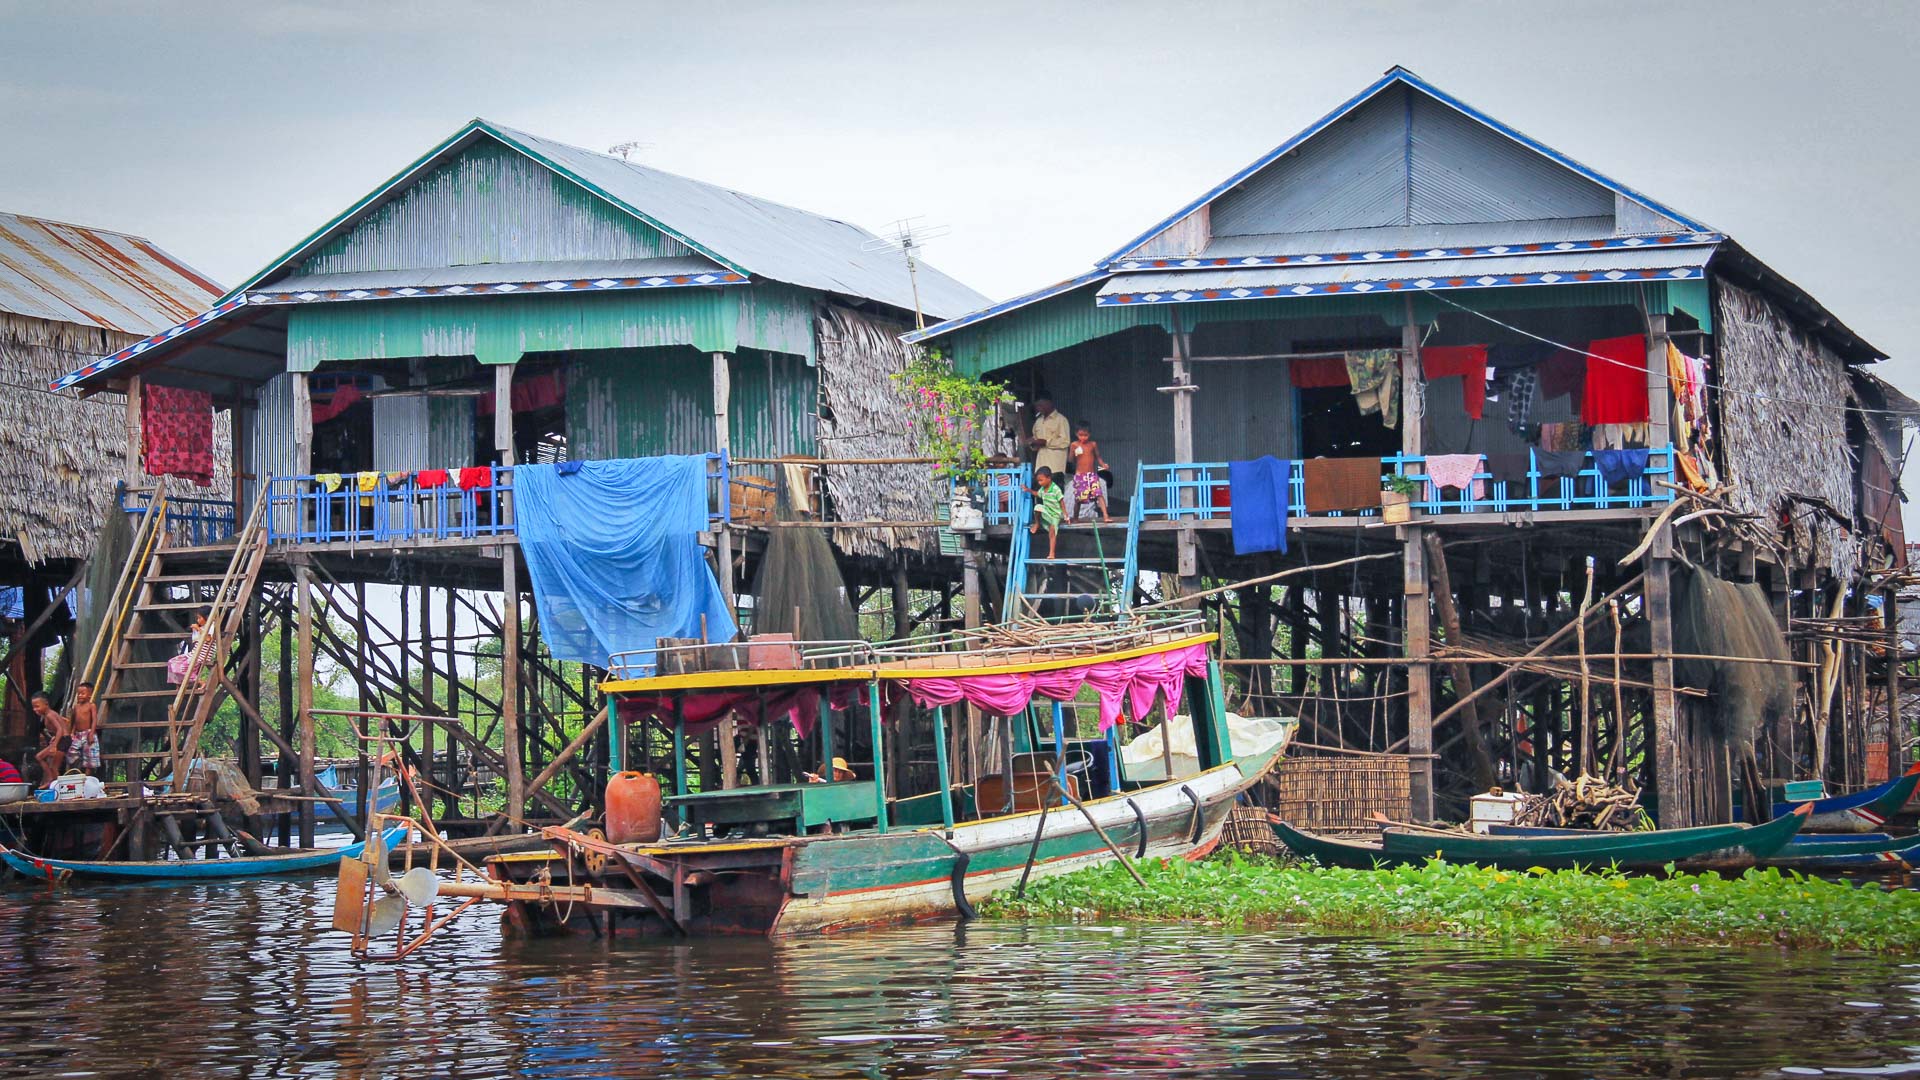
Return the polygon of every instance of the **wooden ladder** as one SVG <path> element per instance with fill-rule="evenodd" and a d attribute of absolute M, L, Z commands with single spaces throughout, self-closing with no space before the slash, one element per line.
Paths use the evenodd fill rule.
<path fill-rule="evenodd" d="M 122 762 L 129 783 L 153 779 L 170 781 L 178 791 L 197 752 L 202 730 L 228 690 L 225 669 L 264 566 L 267 550 L 263 496 L 254 507 L 223 572 L 191 568 L 205 553 L 169 553 L 162 544 L 151 545 L 125 600 L 113 606 L 119 632 L 101 664 L 105 673 L 94 680 L 103 715 L 102 731 L 134 731 L 134 749 L 103 755 L 103 764 Z M 200 640 L 189 677 L 177 685 L 143 689 L 132 673 L 165 671 L 167 660 L 140 659 L 135 643 L 145 641 L 190 642 L 193 612 L 209 609 L 208 631 Z M 165 716 L 149 720 L 139 715 L 145 705 L 166 702 Z M 115 713 L 134 717 L 116 719 Z"/>

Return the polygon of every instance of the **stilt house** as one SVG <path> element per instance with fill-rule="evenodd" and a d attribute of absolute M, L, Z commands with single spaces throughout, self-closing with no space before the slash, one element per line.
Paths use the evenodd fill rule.
<path fill-rule="evenodd" d="M 1008 596 L 1040 609 L 1110 592 L 1126 604 L 1294 569 L 1297 575 L 1209 600 L 1237 634 L 1244 709 L 1301 716 L 1305 759 L 1282 768 L 1352 769 L 1354 751 L 1369 753 L 1417 817 L 1463 813 L 1467 796 L 1497 784 L 1543 790 L 1553 773 L 1637 781 L 1666 826 L 1728 819 L 1754 724 L 1764 782 L 1812 776 L 1843 785 L 1861 780 L 1870 743 L 1853 704 L 1835 694 L 1839 620 L 1862 619 L 1904 559 L 1896 493 L 1903 418 L 1913 404 L 1862 370 L 1884 356 L 1819 302 L 1711 225 L 1560 153 L 1398 67 L 1318 121 L 1098 259 L 1090 272 L 908 335 L 943 352 L 960 371 L 1006 382 L 1023 401 L 1045 396 L 1097 439 L 1128 522 L 1124 532 L 1068 527 L 1057 559 L 1039 558 L 1026 538 L 1016 476 L 988 477 L 984 551 L 1009 553 Z M 1802 666 L 1761 659 L 1688 665 L 1688 654 L 1722 654 L 1675 617 L 1705 586 L 1677 588 L 1679 578 L 1756 584 Z M 1708 681 L 1786 671 L 1793 697 L 1764 722 L 1723 717 Z M 1230 463 L 1271 455 L 1277 492 L 1230 483 Z"/>

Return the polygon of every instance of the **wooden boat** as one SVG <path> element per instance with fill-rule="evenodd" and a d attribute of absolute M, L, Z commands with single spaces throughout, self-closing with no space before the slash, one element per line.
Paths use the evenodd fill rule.
<path fill-rule="evenodd" d="M 1764 825 L 1733 824 L 1638 832 L 1540 836 L 1500 836 L 1390 829 L 1382 833 L 1383 853 L 1409 860 L 1437 857 L 1450 862 L 1462 862 L 1522 870 L 1538 865 L 1549 869 L 1581 867 L 1647 870 L 1736 848 L 1759 860 L 1778 852 L 1804 825 L 1811 811 L 1801 808 Z"/>
<path fill-rule="evenodd" d="M 853 926 L 972 913 L 972 903 L 1018 884 L 1114 860 L 1197 857 L 1215 848 L 1232 805 L 1283 754 L 1285 737 L 1255 753 L 1234 757 L 1213 636 L 1189 614 L 1073 626 L 1028 622 L 906 644 L 795 643 L 786 667 L 702 670 L 726 661 L 728 645 L 645 656 L 646 670 L 620 678 L 631 658 L 616 657 L 606 690 L 622 700 L 615 721 L 657 716 L 672 728 L 676 747 L 726 716 L 784 741 L 807 761 L 830 761 L 860 740 L 862 777 L 826 783 L 778 783 L 694 793 L 681 770 L 664 801 L 680 832 L 655 843 L 620 843 L 562 828 L 546 830 L 551 849 L 487 859 L 489 879 L 446 882 L 437 895 L 504 903 L 509 927 L 528 933 L 608 927 L 612 933 L 727 933 L 787 936 Z M 1065 730 L 1062 707 L 1034 696 L 984 709 L 1000 729 L 978 778 L 955 783 L 948 776 L 946 709 L 993 687 L 1071 695 L 1083 677 L 1180 694 L 1194 726 L 1201 770 L 1154 784 L 1130 783 L 1116 753 L 1103 754 L 1105 776 Z M 889 728 L 909 706 L 931 721 L 932 738 L 913 752 L 936 759 L 937 780 L 928 790 L 888 791 Z M 348 888 L 365 878 L 344 865 L 336 926 L 352 927 L 358 916 Z M 971 753 L 978 761 L 985 746 L 977 725 L 967 725 Z"/>
<path fill-rule="evenodd" d="M 331 766 L 316 775 L 316 779 L 327 796 L 340 800 L 358 816 L 361 810 L 359 787 L 352 784 L 342 785 L 335 769 Z M 389 776 L 375 786 L 374 812 L 381 813 L 391 811 L 401 800 L 401 785 L 397 778 Z M 339 814 L 334 805 L 327 802 L 317 802 L 314 806 L 314 815 L 318 822 L 340 822 Z"/>
<path fill-rule="evenodd" d="M 362 842 L 331 849 L 299 849 L 286 854 L 198 860 L 90 861 L 45 858 L 8 848 L 0 848 L 0 859 L 24 877 L 58 880 L 71 876 L 89 878 L 131 880 L 204 880 L 259 877 L 332 869 L 344 859 L 358 859 L 366 846 Z M 408 828 L 395 827 L 383 834 L 387 846 L 405 841 Z"/>
<path fill-rule="evenodd" d="M 1911 799 L 1920 783 L 1920 762 L 1916 762 L 1903 774 L 1883 784 L 1850 794 L 1830 797 L 1802 804 L 1776 803 L 1771 812 L 1776 819 L 1793 811 L 1796 805 L 1810 806 L 1812 816 L 1805 829 L 1815 833 L 1863 833 L 1877 830 Z"/>
<path fill-rule="evenodd" d="M 1750 855 L 1744 860 L 1716 859 L 1713 863 L 1714 868 L 1724 869 L 1735 863 L 1809 872 L 1920 866 L 1920 837 L 1895 837 L 1882 833 L 1807 834 L 1803 831 L 1794 836 L 1774 854 L 1757 858 Z M 1507 837 L 1595 836 L 1590 830 L 1563 829 L 1496 824 L 1489 827 L 1490 834 Z"/>
<path fill-rule="evenodd" d="M 1313 859 L 1322 865 L 1356 869 L 1371 869 L 1404 864 L 1404 860 L 1385 855 L 1381 842 L 1344 839 L 1322 836 L 1297 829 L 1274 815 L 1268 815 L 1269 825 L 1283 844 L 1297 855 Z"/>

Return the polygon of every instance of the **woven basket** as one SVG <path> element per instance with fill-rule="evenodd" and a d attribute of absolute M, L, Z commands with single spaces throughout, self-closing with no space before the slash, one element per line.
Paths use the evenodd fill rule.
<path fill-rule="evenodd" d="M 1275 855 L 1280 853 L 1281 845 L 1268 823 L 1265 808 L 1246 805 L 1235 805 L 1225 823 L 1222 836 L 1225 844 L 1240 852 L 1263 855 Z"/>
<path fill-rule="evenodd" d="M 1341 832 L 1368 832 L 1376 828 L 1369 819 L 1375 811 L 1397 818 L 1406 816 L 1409 804 L 1410 761 L 1406 758 L 1386 755 L 1290 757 L 1279 763 L 1267 780 L 1276 815 L 1296 827 L 1312 831 Z"/>

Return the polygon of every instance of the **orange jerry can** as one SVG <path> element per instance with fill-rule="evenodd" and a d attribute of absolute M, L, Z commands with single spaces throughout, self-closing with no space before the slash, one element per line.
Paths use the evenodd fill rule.
<path fill-rule="evenodd" d="M 610 778 L 606 791 L 606 833 L 612 843 L 656 842 L 660 837 L 662 800 L 660 786 L 656 778 L 649 774 L 636 771 L 623 771 Z"/>

